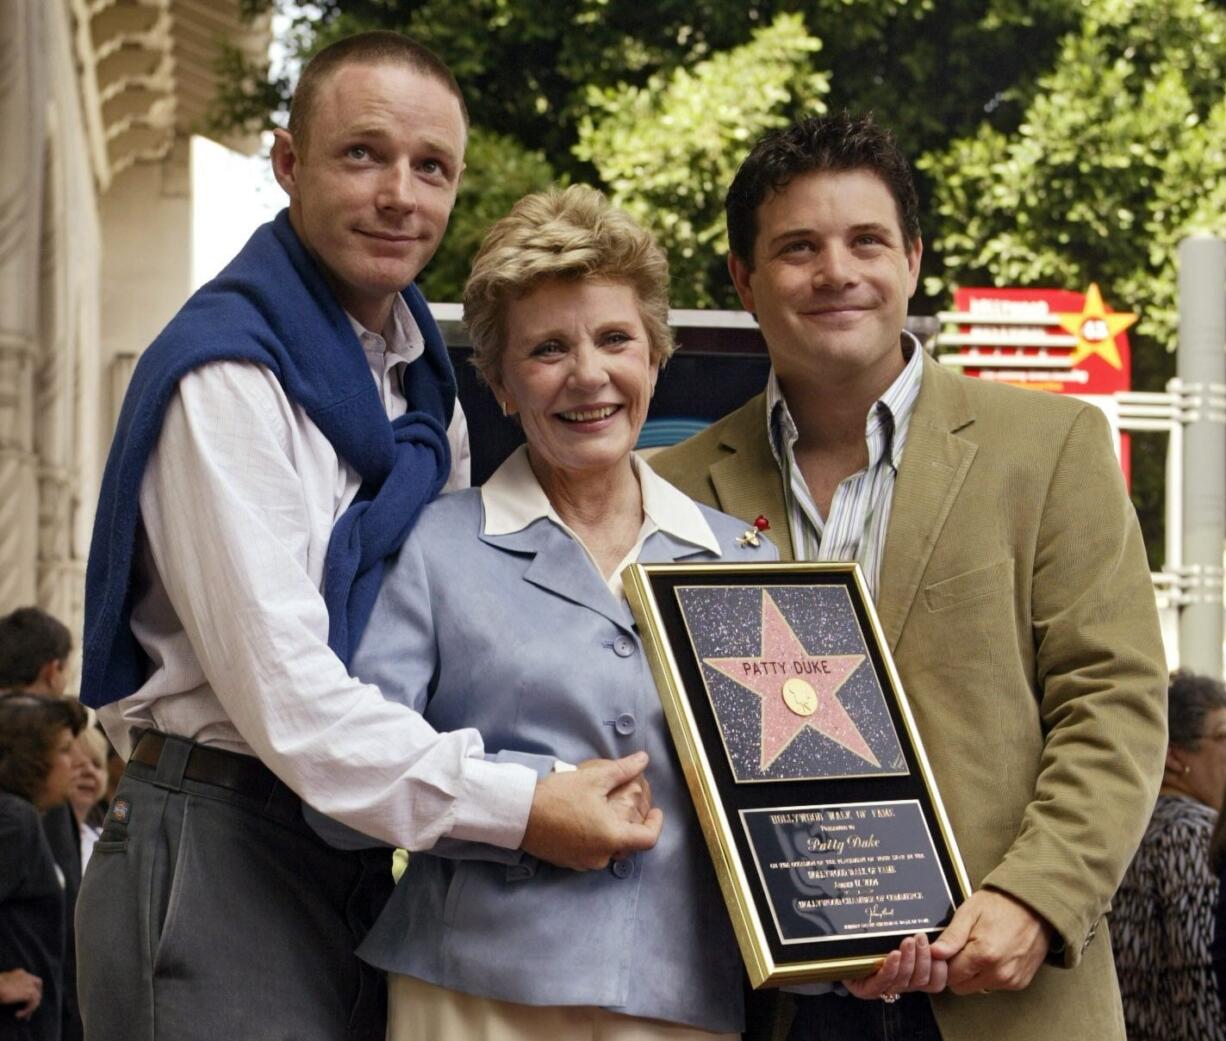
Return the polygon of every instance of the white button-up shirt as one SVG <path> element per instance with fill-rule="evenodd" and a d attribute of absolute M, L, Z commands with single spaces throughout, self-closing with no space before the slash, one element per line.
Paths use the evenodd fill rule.
<path fill-rule="evenodd" d="M 911 417 L 922 381 L 922 348 L 911 333 L 902 332 L 902 348 L 908 359 L 901 373 L 867 412 L 865 434 L 869 465 L 842 480 L 834 492 L 828 517 L 821 517 L 793 453 L 799 434 L 773 369 L 767 385 L 767 409 L 771 444 L 782 473 L 795 559 L 818 561 L 858 561 L 872 597 L 876 597 L 897 472 L 902 458 Z"/>
<path fill-rule="evenodd" d="M 354 680 L 327 644 L 328 614 L 320 591 L 327 546 L 334 523 L 354 499 L 362 480 L 266 368 L 234 361 L 206 365 L 184 377 L 172 398 L 142 482 L 137 596 L 131 626 L 153 666 L 142 688 L 99 712 L 108 734 L 122 755 L 128 755 L 135 732 L 151 727 L 232 751 L 256 755 L 309 804 L 365 833 L 410 849 L 427 848 L 444 835 L 516 848 L 522 838 L 535 785 L 535 774 L 520 765 L 487 763 L 480 735 L 470 729 L 439 735 L 412 710 L 384 700 L 377 688 Z M 422 355 L 425 344 L 407 307 L 399 296 L 383 338 L 354 324 L 390 419 L 407 411 L 399 371 Z M 469 457 L 466 424 L 458 403 L 448 434 L 454 458 L 449 488 L 468 485 Z"/>
<path fill-rule="evenodd" d="M 647 538 L 657 530 L 710 552 L 717 557 L 722 555 L 718 540 L 696 503 L 658 475 L 636 455 L 631 453 L 631 465 L 641 491 L 643 519 L 636 541 L 605 582 L 614 596 L 620 599 L 624 594 L 621 572 L 637 560 Z M 532 470 L 526 446 L 520 446 L 499 468 L 481 488 L 485 534 L 497 536 L 520 531 L 541 518 L 548 518 L 578 543 L 599 573 L 600 568 L 580 536 L 564 522 L 553 507 Z"/>

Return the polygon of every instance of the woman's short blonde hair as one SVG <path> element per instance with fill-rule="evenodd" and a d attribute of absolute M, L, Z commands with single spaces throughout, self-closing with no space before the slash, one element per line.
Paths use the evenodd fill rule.
<path fill-rule="evenodd" d="M 553 189 L 523 197 L 488 233 L 476 257 L 464 291 L 463 311 L 474 353 L 473 363 L 487 383 L 497 383 L 508 335 L 505 323 L 509 302 L 522 297 L 546 280 L 603 281 L 625 284 L 635 291 L 641 319 L 647 333 L 652 359 L 663 365 L 675 347 L 668 321 L 668 266 L 666 257 L 652 235 L 625 212 L 612 206 L 600 191 L 577 184 L 563 190 Z"/>
<path fill-rule="evenodd" d="M 95 726 L 86 725 L 78 736 L 78 741 L 84 748 L 96 767 L 105 770 L 107 765 L 108 757 L 108 749 L 107 740 L 103 733 Z"/>

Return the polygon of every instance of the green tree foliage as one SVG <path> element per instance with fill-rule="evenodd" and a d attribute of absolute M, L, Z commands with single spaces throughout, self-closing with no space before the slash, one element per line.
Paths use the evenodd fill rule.
<path fill-rule="evenodd" d="M 1226 235 L 1226 97 L 1222 90 L 1222 70 L 1226 68 L 1226 11 L 1204 0 L 1084 0 L 1082 25 L 1063 38 L 1055 68 L 1041 79 L 1017 129 L 1007 134 L 986 125 L 921 161 L 936 188 L 933 239 L 940 270 L 929 279 L 928 292 L 943 298 L 956 283 L 1080 287 L 1097 280 L 1110 300 L 1141 315 L 1132 332 L 1134 387 L 1160 390 L 1172 374 L 1177 318 L 1177 246 L 1182 237 L 1199 230 Z M 1154 562 L 1161 561 L 1162 446 L 1148 437 L 1136 441 L 1134 487 Z"/>
<path fill-rule="evenodd" d="M 824 73 L 813 71 L 820 42 L 808 33 L 798 15 L 781 15 L 770 25 L 754 33 L 750 42 L 686 68 L 655 74 L 641 87 L 588 88 L 588 113 L 581 120 L 575 154 L 595 167 L 611 198 L 653 229 L 671 257 L 673 300 L 688 306 L 735 306 L 730 285 L 720 275 L 728 245 L 722 210 L 723 194 L 750 143 L 764 131 L 787 123 L 800 112 L 822 112 L 829 81 Z"/>
<path fill-rule="evenodd" d="M 305 56 L 338 37 L 361 28 L 379 27 L 406 31 L 444 56 L 462 83 L 474 122 L 494 128 L 532 149 L 542 149 L 556 162 L 567 163 L 586 104 L 588 87 L 643 86 L 653 75 L 691 66 L 719 52 L 742 45 L 779 14 L 794 12 L 839 34 L 841 50 L 852 50 L 881 37 L 887 26 L 900 22 L 909 25 L 931 6 L 929 0 L 658 0 L 646 4 L 636 0 L 316 0 L 307 13 L 296 16 L 294 50 Z M 250 0 L 271 7 L 273 0 Z"/>
<path fill-rule="evenodd" d="M 228 41 L 221 40 L 213 64 L 218 89 L 203 122 L 206 132 L 223 135 L 231 133 L 256 134 L 273 126 L 273 115 L 283 104 L 292 86 L 285 76 L 273 76 L 268 62 L 254 63 L 239 48 Z"/>
<path fill-rule="evenodd" d="M 1170 374 L 1176 299 L 1175 248 L 1194 229 L 1226 234 L 1226 111 L 1221 78 L 1226 65 L 1226 0 L 651 0 L 316 0 L 294 19 L 289 49 L 300 58 L 340 36 L 371 26 L 407 31 L 446 58 L 462 84 L 474 124 L 468 175 L 444 246 L 424 277 L 433 299 L 457 299 L 472 254 L 485 229 L 521 194 L 554 180 L 594 182 L 654 226 L 670 252 L 678 307 L 732 303 L 723 261 L 722 194 L 751 137 L 779 121 L 820 107 L 870 110 L 895 131 L 908 155 L 924 155 L 919 172 L 926 280 L 912 308 L 923 314 L 947 305 L 954 284 L 1102 286 L 1109 300 L 1143 315 L 1131 334 L 1135 385 L 1159 389 Z M 218 125 L 250 127 L 286 104 L 288 84 L 244 63 L 229 53 Z M 1161 531 L 1160 445 L 1146 437 L 1136 442 L 1134 482 L 1148 535 Z M 243 0 L 254 11 L 283 0 Z"/>
<path fill-rule="evenodd" d="M 490 225 L 508 212 L 514 203 L 524 195 L 547 187 L 556 181 L 554 170 L 541 153 L 525 149 L 514 140 L 473 126 L 466 155 L 466 168 L 447 233 L 440 248 L 418 281 L 428 300 L 458 301 L 473 258 Z"/>
<path fill-rule="evenodd" d="M 620 166 L 618 156 L 595 156 L 578 144 L 585 121 L 604 123 L 610 113 L 592 100 L 636 96 L 661 87 L 670 93 L 676 117 L 670 136 L 679 140 L 677 154 L 702 154 L 706 119 L 714 107 L 701 102 L 702 88 L 734 96 L 738 84 L 698 75 L 711 61 L 739 76 L 748 71 L 728 59 L 784 15 L 800 39 L 822 44 L 807 55 L 810 74 L 828 85 L 825 100 L 832 108 L 871 109 L 896 132 L 911 155 L 941 147 L 951 136 L 968 132 L 984 117 L 1000 130 L 1013 130 L 1036 76 L 1047 68 L 1061 32 L 1076 24 L 1077 7 L 1068 0 L 652 0 L 317 0 L 295 17 L 288 49 L 300 58 L 350 32 L 375 26 L 406 31 L 444 56 L 462 83 L 474 125 L 497 130 L 504 142 L 544 154 L 560 176 L 608 187 L 594 161 Z M 228 69 L 234 88 L 226 93 L 218 122 L 242 120 L 246 129 L 274 97 L 285 108 L 287 83 L 268 80 L 266 69 Z M 727 182 L 706 181 L 684 195 L 656 191 L 651 201 L 661 212 L 654 225 L 708 226 L 712 194 L 721 194 Z M 690 276 L 697 259 L 674 251 L 670 257 L 680 273 L 678 305 L 731 299 L 722 259 L 711 262 L 705 285 Z M 660 125 L 653 119 L 644 126 L 643 141 L 628 126 L 621 139 L 637 152 L 649 149 Z M 748 95 L 760 79 L 750 71 L 739 87 Z M 275 0 L 245 0 L 256 7 L 271 7 Z M 774 111 L 793 114 L 799 107 L 779 104 Z M 731 141 L 734 157 L 744 151 L 744 142 Z M 754 109 L 754 99 L 737 99 L 739 107 Z"/>
<path fill-rule="evenodd" d="M 1226 100 L 1221 77 L 1226 65 L 1226 12 L 1199 0 L 1086 0 L 1083 25 L 1064 39 L 1055 69 L 1042 78 L 1017 130 L 1007 135 L 986 125 L 920 161 L 934 181 L 937 219 L 932 240 L 942 264 L 929 289 L 944 293 L 951 286 L 990 278 L 1000 284 L 1082 286 L 1094 279 L 1110 289 L 1110 295 L 1141 311 L 1137 337 L 1172 346 L 1176 315 L 1175 251 L 1179 240 L 1194 230 L 1226 231 Z"/>
<path fill-rule="evenodd" d="M 445 57 L 464 86 L 474 121 L 501 131 L 563 163 L 587 106 L 588 87 L 644 86 L 651 77 L 684 68 L 748 43 L 753 34 L 785 13 L 801 17 L 808 32 L 824 41 L 820 67 L 831 74 L 835 104 L 880 111 L 912 141 L 918 152 L 977 122 L 988 107 L 997 126 L 1017 115 L 1005 92 L 1047 68 L 1058 35 L 1077 24 L 1076 5 L 1066 0 L 654 0 L 649 4 L 638 0 L 317 0 L 320 17 L 310 20 L 303 39 L 309 49 L 358 27 L 379 26 L 407 31 Z"/>

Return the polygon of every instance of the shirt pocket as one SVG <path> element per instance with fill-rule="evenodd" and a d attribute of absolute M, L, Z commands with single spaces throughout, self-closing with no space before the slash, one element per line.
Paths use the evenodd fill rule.
<path fill-rule="evenodd" d="M 929 611 L 935 613 L 943 612 L 1002 593 L 1011 593 L 1013 586 L 1014 562 L 1012 558 L 1006 558 L 934 583 L 925 587 L 924 598 Z"/>

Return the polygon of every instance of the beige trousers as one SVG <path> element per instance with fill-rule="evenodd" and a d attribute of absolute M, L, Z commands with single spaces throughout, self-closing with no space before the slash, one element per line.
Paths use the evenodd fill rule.
<path fill-rule="evenodd" d="M 391 973 L 389 977 L 389 1016 L 387 1041 L 739 1041 L 739 1034 L 717 1034 L 684 1025 L 622 1015 L 592 1006 L 532 1006 L 484 998 L 446 989 L 415 978 Z"/>

